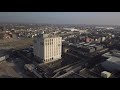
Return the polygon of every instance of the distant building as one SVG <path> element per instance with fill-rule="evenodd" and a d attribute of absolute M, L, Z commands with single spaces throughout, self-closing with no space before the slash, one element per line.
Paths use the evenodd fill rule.
<path fill-rule="evenodd" d="M 80 31 L 78 29 L 72 28 L 63 28 L 64 30 L 73 31 Z"/>
<path fill-rule="evenodd" d="M 43 63 L 47 63 L 55 61 L 61 59 L 61 55 L 62 51 L 61 53 L 62 47 L 62 37 L 60 37 L 53 35 L 45 34 L 42 34 L 38 35 L 36 38 L 35 36 L 34 45 L 34 55 L 40 59 Z"/>
<path fill-rule="evenodd" d="M 4 30 L 2 26 L 0 26 L 0 32 L 4 32 L 2 31 Z"/>
<path fill-rule="evenodd" d="M 87 37 L 85 38 L 85 42 L 90 42 L 91 39 Z"/>
<path fill-rule="evenodd" d="M 107 38 L 103 37 L 101 39 L 102 42 L 106 40 L 105 39 Z"/>
<path fill-rule="evenodd" d="M 3 33 L 3 34 L 1 38 L 4 39 L 17 39 L 17 35 L 11 32 L 7 32 Z"/>
<path fill-rule="evenodd" d="M 3 39 L 4 35 L 3 33 L 0 33 L 0 39 Z"/>

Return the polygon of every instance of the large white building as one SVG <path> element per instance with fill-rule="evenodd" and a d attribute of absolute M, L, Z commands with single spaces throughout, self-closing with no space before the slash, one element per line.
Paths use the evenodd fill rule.
<path fill-rule="evenodd" d="M 34 45 L 34 55 L 40 59 L 43 63 L 47 63 L 55 61 L 61 59 L 61 55 L 62 45 L 62 37 L 60 37 L 53 35 L 45 34 L 42 34 L 38 35 L 36 38 L 35 36 Z"/>

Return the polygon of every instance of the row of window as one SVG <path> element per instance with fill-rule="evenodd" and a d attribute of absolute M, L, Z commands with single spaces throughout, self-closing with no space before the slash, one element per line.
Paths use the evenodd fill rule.
<path fill-rule="evenodd" d="M 56 44 L 55 43 L 57 44 L 58 42 L 61 43 L 61 40 L 57 40 L 53 39 L 55 40 L 51 39 L 46 39 L 45 41 L 46 45 L 47 43 L 50 44 L 54 44 L 52 43 Z"/>
<path fill-rule="evenodd" d="M 46 54 L 46 58 L 53 56 L 60 55 L 61 53 L 62 52 L 58 52 L 54 53 L 48 53 Z"/>
<path fill-rule="evenodd" d="M 51 61 L 54 59 L 52 58 L 44 60 L 47 61 L 45 62 Z"/>
<path fill-rule="evenodd" d="M 57 44 L 59 45 L 47 46 L 45 46 L 45 48 L 47 51 L 51 51 L 52 49 L 52 51 L 56 50 L 56 51 L 61 49 L 61 44 Z"/>
<path fill-rule="evenodd" d="M 53 45 L 53 42 L 46 42 L 45 45 Z"/>
<path fill-rule="evenodd" d="M 45 42 L 53 42 L 53 39 L 46 39 Z"/>
<path fill-rule="evenodd" d="M 61 41 L 61 39 L 55 38 L 48 38 L 50 39 L 46 39 L 45 42 L 48 42 L 51 41 L 49 42 L 54 41 Z"/>
<path fill-rule="evenodd" d="M 50 53 L 54 53 L 62 51 L 61 50 L 61 48 L 46 48 L 45 52 Z"/>
<path fill-rule="evenodd" d="M 55 56 L 61 54 L 61 50 L 57 50 L 59 51 L 55 51 L 51 53 L 51 51 L 49 51 L 46 53 L 46 57 Z"/>
<path fill-rule="evenodd" d="M 45 45 L 54 45 L 52 44 L 56 45 L 57 43 L 56 44 L 53 42 L 46 42 Z M 58 43 L 59 46 L 61 43 Z"/>

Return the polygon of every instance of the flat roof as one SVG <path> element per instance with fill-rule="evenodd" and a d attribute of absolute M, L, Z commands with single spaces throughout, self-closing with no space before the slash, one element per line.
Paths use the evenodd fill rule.
<path fill-rule="evenodd" d="M 103 56 L 109 58 L 106 60 L 120 65 L 120 57 L 115 56 L 111 54 L 110 53 L 110 52 L 103 54 Z"/>

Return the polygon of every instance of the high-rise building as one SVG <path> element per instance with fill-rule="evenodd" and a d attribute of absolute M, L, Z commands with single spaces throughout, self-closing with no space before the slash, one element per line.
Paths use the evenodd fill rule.
<path fill-rule="evenodd" d="M 42 34 L 38 35 L 36 38 L 35 36 L 34 45 L 34 55 L 40 59 L 43 63 L 47 63 L 55 61 L 61 59 L 61 55 L 62 45 L 62 37 L 60 37 L 53 35 L 45 34 Z"/>

